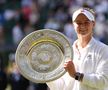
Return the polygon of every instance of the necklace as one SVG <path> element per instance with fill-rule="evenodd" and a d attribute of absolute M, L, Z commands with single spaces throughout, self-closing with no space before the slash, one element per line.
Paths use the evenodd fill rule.
<path fill-rule="evenodd" d="M 89 52 L 89 47 L 82 48 L 82 50 L 78 48 L 78 45 L 76 45 L 77 51 L 78 52 L 78 60 L 81 60 L 82 59 L 84 60 L 88 54 Z M 83 54 L 83 58 L 82 58 L 82 54 Z M 83 51 L 82 51 L 83 50 Z"/>

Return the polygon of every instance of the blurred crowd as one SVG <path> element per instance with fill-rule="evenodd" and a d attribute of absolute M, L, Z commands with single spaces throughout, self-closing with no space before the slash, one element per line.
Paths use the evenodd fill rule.
<path fill-rule="evenodd" d="M 31 82 L 27 80 L 22 76 L 20 74 L 16 68 L 14 55 L 17 47 L 19 43 L 25 36 L 34 31 L 42 29 L 51 29 L 56 30 L 62 33 L 67 36 L 71 44 L 77 39 L 76 34 L 73 28 L 71 18 L 73 11 L 78 8 L 83 6 L 93 8 L 96 13 L 96 25 L 94 29 L 94 37 L 99 40 L 106 44 L 108 44 L 108 37 L 107 39 L 108 31 L 108 0 L 10 0 L 0 0 L 0 90 L 48 90 L 48 88 L 46 84 L 40 84 Z"/>

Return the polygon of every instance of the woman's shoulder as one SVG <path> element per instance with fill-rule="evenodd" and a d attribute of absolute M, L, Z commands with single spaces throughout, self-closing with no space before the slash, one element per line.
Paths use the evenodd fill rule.
<path fill-rule="evenodd" d="M 107 45 L 100 41 L 95 39 L 95 42 L 97 46 L 104 49 L 104 48 L 107 49 L 108 49 L 108 45 Z"/>
<path fill-rule="evenodd" d="M 96 48 L 98 52 L 99 50 L 99 52 L 104 54 L 108 54 L 108 45 L 107 45 L 100 41 L 95 39 L 95 50 Z"/>

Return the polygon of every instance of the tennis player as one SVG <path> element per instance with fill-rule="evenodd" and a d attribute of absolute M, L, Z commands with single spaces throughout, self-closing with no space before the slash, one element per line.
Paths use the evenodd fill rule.
<path fill-rule="evenodd" d="M 67 73 L 63 75 L 63 76 L 58 79 L 54 81 L 48 82 L 47 85 L 49 86 L 50 90 L 108 90 L 108 54 L 108 46 L 104 44 L 99 41 L 96 40 L 93 36 L 93 32 L 95 24 L 95 12 L 92 10 L 88 8 L 81 8 L 77 10 L 73 13 L 72 19 L 74 28 L 77 34 L 78 39 L 74 42 L 73 47 L 74 54 L 73 61 L 70 57 L 66 62 L 65 61 L 64 68 L 67 72 Z"/>

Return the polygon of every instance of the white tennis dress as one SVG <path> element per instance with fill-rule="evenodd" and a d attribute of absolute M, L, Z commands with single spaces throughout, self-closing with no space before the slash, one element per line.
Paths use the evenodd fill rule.
<path fill-rule="evenodd" d="M 86 47 L 82 49 L 83 48 L 77 48 L 76 45 L 77 41 L 74 42 L 73 47 L 74 54 L 73 61 L 75 65 L 75 67 L 78 73 L 79 72 L 84 73 L 83 81 L 81 82 L 78 81 L 68 75 L 68 73 L 64 74 L 63 76 L 56 80 L 51 82 L 48 82 L 47 85 L 49 86 L 50 90 L 108 90 L 108 61 L 108 46 L 104 44 L 99 41 L 98 41 L 93 38 L 92 38 Z"/>

